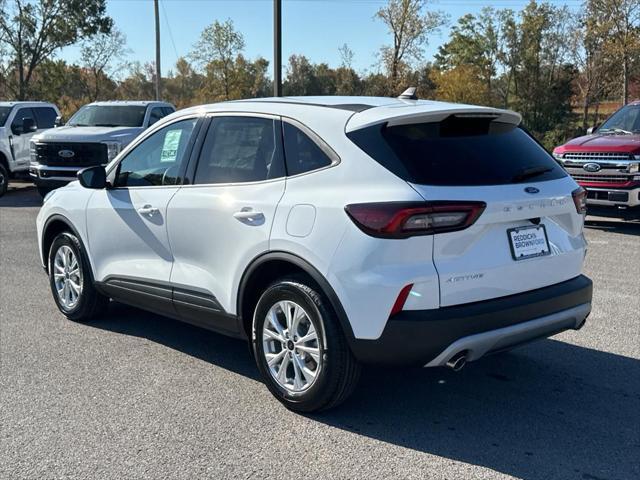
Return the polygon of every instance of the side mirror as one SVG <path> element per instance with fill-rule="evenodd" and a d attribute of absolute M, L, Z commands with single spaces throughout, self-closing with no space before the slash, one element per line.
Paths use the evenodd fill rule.
<path fill-rule="evenodd" d="M 24 118 L 22 124 L 22 133 L 29 134 L 27 133 L 32 133 L 37 131 L 37 126 L 34 119 L 32 118 Z"/>
<path fill-rule="evenodd" d="M 54 122 L 54 128 L 55 128 L 59 127 L 63 125 L 63 121 L 62 116 L 56 116 L 56 118 Z"/>
<path fill-rule="evenodd" d="M 597 124 L 587 129 L 586 133 L 589 135 L 593 134 L 599 126 L 599 124 Z"/>
<path fill-rule="evenodd" d="M 103 166 L 96 166 L 90 167 L 81 170 L 77 173 L 77 177 L 81 185 L 86 188 L 93 189 L 104 189 L 107 185 L 106 172 Z"/>

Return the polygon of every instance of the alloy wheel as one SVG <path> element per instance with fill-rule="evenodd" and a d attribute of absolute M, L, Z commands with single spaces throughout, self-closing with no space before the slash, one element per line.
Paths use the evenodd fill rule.
<path fill-rule="evenodd" d="M 295 302 L 284 300 L 278 302 L 271 307 L 265 316 L 262 333 L 263 351 L 268 368 L 272 376 L 280 386 L 291 392 L 297 393 L 305 391 L 312 386 L 317 379 L 322 367 L 322 353 L 316 326 L 311 318 L 303 308 Z"/>
<path fill-rule="evenodd" d="M 67 310 L 73 309 L 79 303 L 82 293 L 82 287 L 83 283 L 82 272 L 78 259 L 74 251 L 68 245 L 62 245 L 55 253 L 53 265 L 53 274 L 55 287 L 60 304 Z"/>

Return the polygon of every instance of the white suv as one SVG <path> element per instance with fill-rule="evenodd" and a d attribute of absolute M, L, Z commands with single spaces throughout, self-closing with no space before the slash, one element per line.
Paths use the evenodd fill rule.
<path fill-rule="evenodd" d="M 356 383 L 361 363 L 459 367 L 484 355 L 582 326 L 591 309 L 592 282 L 580 273 L 587 246 L 583 234 L 584 192 L 521 127 L 518 113 L 489 108 L 405 99 L 342 97 L 311 97 L 236 101 L 188 109 L 170 115 L 134 141 L 106 167 L 89 167 L 78 174 L 79 180 L 48 195 L 37 221 L 41 257 L 58 307 L 70 319 L 83 322 L 104 311 L 109 298 L 236 337 L 250 339 L 259 370 L 272 393 L 290 409 L 311 412 L 336 405 L 348 396 Z"/>

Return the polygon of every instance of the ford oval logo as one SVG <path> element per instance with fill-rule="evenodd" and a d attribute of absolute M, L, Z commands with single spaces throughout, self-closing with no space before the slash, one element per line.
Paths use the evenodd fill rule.
<path fill-rule="evenodd" d="M 538 188 L 534 187 L 526 187 L 524 190 L 526 193 L 533 194 L 539 193 L 540 191 Z"/>
<path fill-rule="evenodd" d="M 582 168 L 586 171 L 589 172 L 597 172 L 601 170 L 601 166 L 597 163 L 585 163 Z"/>
<path fill-rule="evenodd" d="M 60 150 L 58 153 L 59 156 L 63 158 L 71 158 L 75 156 L 75 153 L 71 150 Z"/>

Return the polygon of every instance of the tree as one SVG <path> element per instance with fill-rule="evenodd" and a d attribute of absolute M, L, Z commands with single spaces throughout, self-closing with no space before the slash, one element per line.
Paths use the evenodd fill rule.
<path fill-rule="evenodd" d="M 393 37 L 393 42 L 391 46 L 382 46 L 381 51 L 381 60 L 388 74 L 391 93 L 397 91 L 400 86 L 399 81 L 402 71 L 412 66 L 412 62 L 421 60 L 423 48 L 427 45 L 429 36 L 439 30 L 446 22 L 448 18 L 443 12 L 428 10 L 430 0 L 389 0 L 387 5 L 379 9 L 376 15 L 388 28 Z"/>
<path fill-rule="evenodd" d="M 440 47 L 436 57 L 436 66 L 441 70 L 445 70 L 463 66 L 473 66 L 474 78 L 481 78 L 484 84 L 479 87 L 484 91 L 484 103 L 494 103 L 492 97 L 492 82 L 497 72 L 500 56 L 499 44 L 500 32 L 500 25 L 497 20 L 498 16 L 493 8 L 486 6 L 478 16 L 468 14 L 460 18 L 451 31 L 449 41 Z"/>
<path fill-rule="evenodd" d="M 128 51 L 126 47 L 126 36 L 119 30 L 113 27 L 110 33 L 99 33 L 84 40 L 81 45 L 81 58 L 82 66 L 86 69 L 89 76 L 89 80 L 86 84 L 87 95 L 90 102 L 98 99 L 102 92 L 101 88 L 104 83 L 109 83 L 110 79 L 114 73 L 113 69 L 117 67 L 116 63 L 122 61 Z"/>
<path fill-rule="evenodd" d="M 435 86 L 436 99 L 459 103 L 472 104 L 484 104 L 486 99 L 486 87 L 481 68 L 473 65 L 466 64 L 462 64 L 453 68 L 443 71 L 434 70 L 431 74 L 431 78 Z"/>
<path fill-rule="evenodd" d="M 579 70 L 579 74 L 576 84 L 582 103 L 582 129 L 586 130 L 589 125 L 589 108 L 595 102 L 599 102 L 603 96 L 610 82 L 611 73 L 615 68 L 605 50 L 607 39 L 597 27 L 597 19 L 587 3 L 586 9 L 577 18 L 570 41 L 573 62 Z"/>
<path fill-rule="evenodd" d="M 511 55 L 515 96 L 514 107 L 523 114 L 525 125 L 534 132 L 544 132 L 567 120 L 571 112 L 570 102 L 572 94 L 571 86 L 576 70 L 570 65 L 569 56 L 570 14 L 566 7 L 556 7 L 548 3 L 539 3 L 532 0 L 520 14 L 520 22 L 515 30 L 509 30 L 509 34 L 514 36 L 509 42 L 511 48 L 516 49 Z"/>
<path fill-rule="evenodd" d="M 589 0 L 587 5 L 595 20 L 593 28 L 606 40 L 604 44 L 605 51 L 619 62 L 622 87 L 622 98 L 623 104 L 627 104 L 629 99 L 629 83 L 631 70 L 640 55 L 640 0 Z"/>
<path fill-rule="evenodd" d="M 299 96 L 317 94 L 315 88 L 314 67 L 305 55 L 291 55 L 286 68 L 286 77 L 283 86 L 283 91 L 285 95 Z"/>
<path fill-rule="evenodd" d="M 11 62 L 17 72 L 17 84 L 12 91 L 19 100 L 25 100 L 29 93 L 29 85 L 36 69 L 44 60 L 49 58 L 62 48 L 73 44 L 82 39 L 97 33 L 108 33 L 112 27 L 112 19 L 106 15 L 106 0 L 11 0 L 0 4 L 0 31 L 9 52 Z"/>
<path fill-rule="evenodd" d="M 222 84 L 224 99 L 229 99 L 233 74 L 234 59 L 243 51 L 245 45 L 243 35 L 236 31 L 232 21 L 229 19 L 222 23 L 216 21 L 205 29 L 202 33 L 199 41 L 195 44 L 190 56 L 200 67 L 205 69 L 209 75 L 216 77 Z"/>

